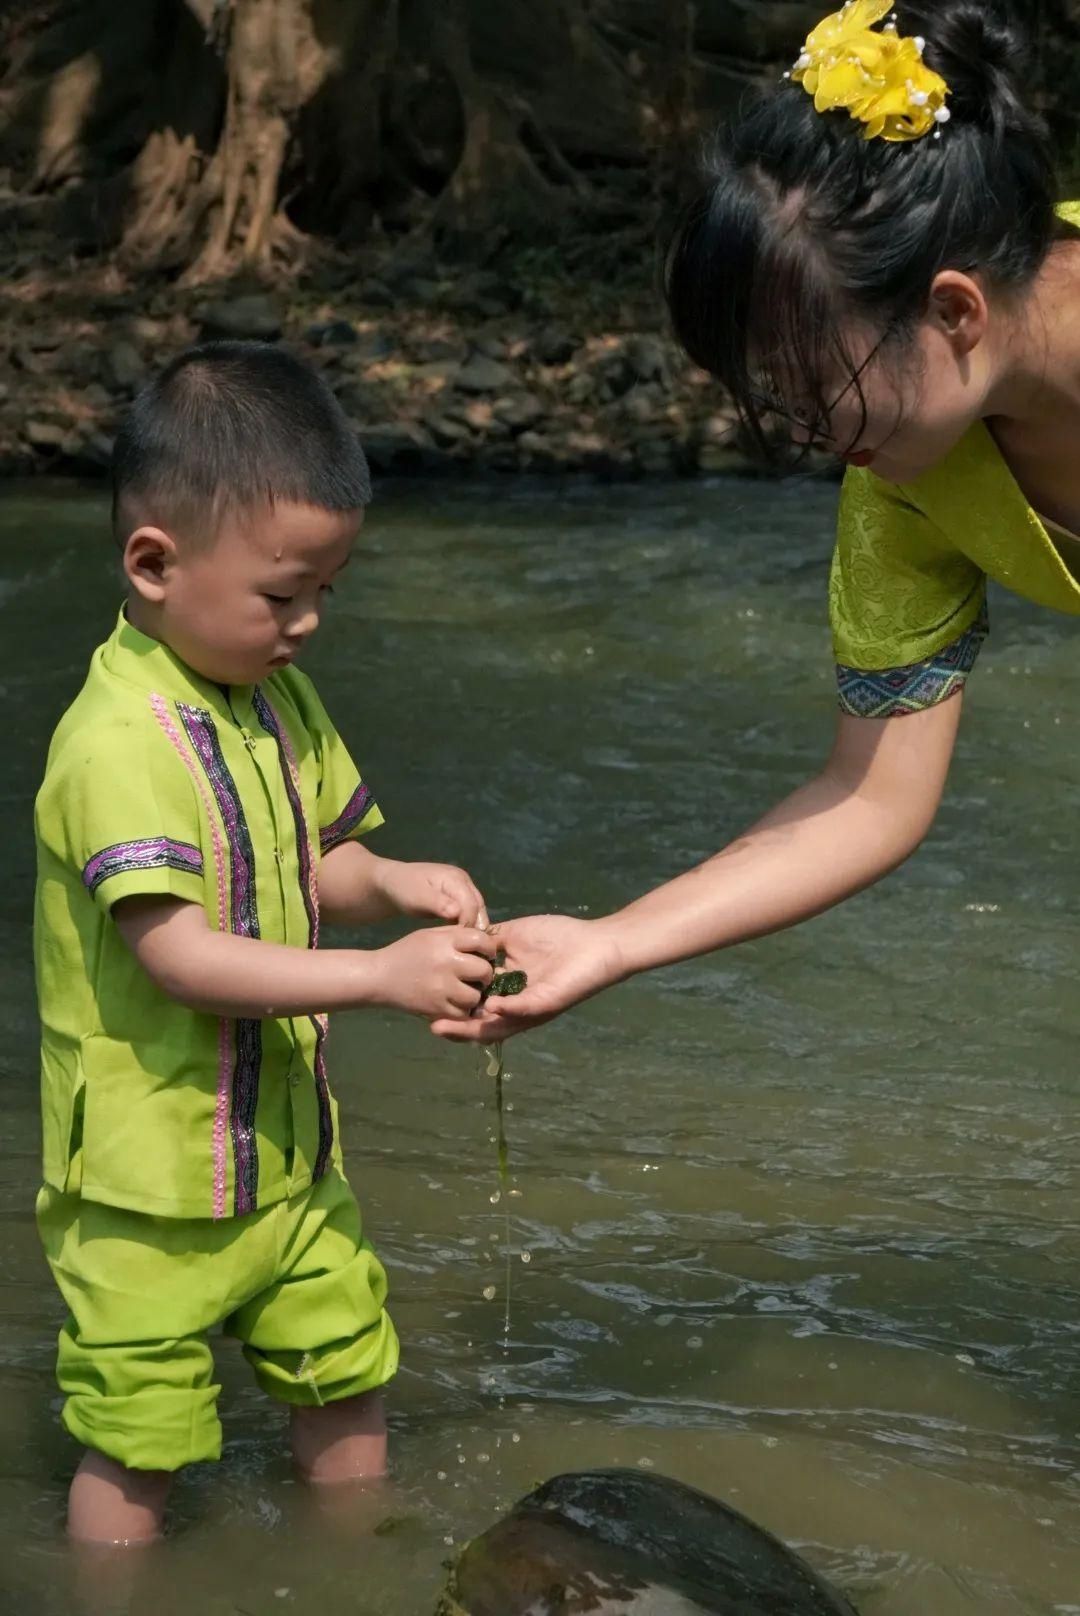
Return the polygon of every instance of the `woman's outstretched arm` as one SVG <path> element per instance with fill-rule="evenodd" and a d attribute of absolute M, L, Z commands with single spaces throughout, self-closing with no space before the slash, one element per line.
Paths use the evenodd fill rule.
<path fill-rule="evenodd" d="M 500 924 L 497 930 L 510 967 L 527 972 L 528 988 L 517 998 L 492 999 L 469 1021 L 437 1021 L 431 1030 L 460 1041 L 492 1042 L 535 1026 L 629 976 L 792 926 L 837 904 L 886 875 L 913 853 L 932 825 L 944 788 L 962 710 L 962 691 L 944 702 L 916 714 L 880 720 L 840 715 L 833 748 L 823 770 L 713 857 L 611 915 L 592 921 L 557 915 L 532 916 Z"/>

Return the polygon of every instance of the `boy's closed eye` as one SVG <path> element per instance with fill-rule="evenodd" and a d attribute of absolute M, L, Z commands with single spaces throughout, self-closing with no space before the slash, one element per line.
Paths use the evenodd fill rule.
<path fill-rule="evenodd" d="M 295 595 L 281 595 L 263 591 L 264 598 L 275 605 L 291 605 L 295 600 Z M 320 585 L 320 594 L 331 594 L 335 592 L 332 584 Z"/>

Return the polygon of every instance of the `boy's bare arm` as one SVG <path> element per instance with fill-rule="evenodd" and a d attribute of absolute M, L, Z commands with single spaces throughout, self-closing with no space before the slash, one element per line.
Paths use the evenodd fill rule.
<path fill-rule="evenodd" d="M 152 896 L 122 899 L 111 911 L 120 932 L 145 971 L 166 995 L 194 1010 L 232 1017 L 271 1018 L 322 1013 L 344 1008 L 379 1005 L 431 1018 L 466 1018 L 479 1002 L 481 990 L 490 983 L 496 944 L 484 931 L 460 925 L 421 930 L 380 949 L 310 950 L 212 931 L 200 906 L 172 898 Z"/>
<path fill-rule="evenodd" d="M 434 918 L 470 926 L 487 923 L 486 905 L 478 889 L 465 871 L 450 865 L 401 861 L 377 857 L 359 843 L 351 840 L 332 849 L 320 861 L 318 876 L 319 911 L 326 920 L 355 924 L 369 924 L 397 915 Z"/>

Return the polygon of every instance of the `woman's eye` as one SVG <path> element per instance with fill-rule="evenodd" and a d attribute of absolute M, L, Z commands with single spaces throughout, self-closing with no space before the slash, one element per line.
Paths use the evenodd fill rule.
<path fill-rule="evenodd" d="M 264 598 L 270 602 L 277 605 L 282 605 L 291 604 L 293 597 L 265 593 Z"/>

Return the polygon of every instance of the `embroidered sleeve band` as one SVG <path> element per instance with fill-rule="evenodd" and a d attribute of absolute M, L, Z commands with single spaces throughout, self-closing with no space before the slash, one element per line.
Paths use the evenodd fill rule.
<path fill-rule="evenodd" d="M 349 838 L 375 805 L 371 789 L 361 783 L 351 797 L 343 810 L 331 824 L 320 829 L 320 849 L 323 854 Z"/>
<path fill-rule="evenodd" d="M 950 697 L 963 686 L 974 665 L 989 628 L 985 604 L 979 616 L 963 634 L 929 659 L 905 666 L 877 671 L 860 670 L 843 664 L 837 664 L 839 704 L 842 711 L 853 716 L 868 718 L 885 718 L 908 715 L 936 705 Z"/>
<path fill-rule="evenodd" d="M 203 875 L 203 859 L 199 849 L 189 844 L 163 837 L 127 841 L 110 846 L 93 855 L 83 869 L 83 884 L 92 895 L 105 880 L 123 873 L 168 867 L 198 876 Z"/>

